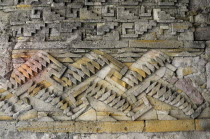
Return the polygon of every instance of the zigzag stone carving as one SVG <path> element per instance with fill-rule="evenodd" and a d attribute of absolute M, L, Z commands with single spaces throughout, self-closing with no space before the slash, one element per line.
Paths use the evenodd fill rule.
<path fill-rule="evenodd" d="M 151 50 L 144 54 L 135 62 L 128 65 L 124 64 L 102 51 L 94 50 L 83 55 L 82 57 L 73 53 L 68 53 L 54 57 L 53 54 L 41 50 L 36 52 L 31 56 L 24 63 L 20 64 L 12 71 L 10 79 L 5 82 L 8 82 L 2 85 L 1 94 L 0 110 L 15 119 L 19 119 L 27 113 L 33 112 L 38 113 L 42 112 L 40 106 L 36 106 L 30 101 L 38 100 L 47 106 L 49 105 L 57 111 L 62 112 L 65 118 L 59 117 L 63 120 L 79 120 L 84 118 L 84 114 L 89 113 L 89 117 L 94 116 L 88 112 L 92 109 L 96 113 L 101 111 L 100 105 L 104 111 L 111 113 L 117 113 L 122 118 L 118 118 L 110 115 L 108 120 L 123 120 L 123 118 L 127 120 L 136 120 L 154 109 L 151 99 L 162 102 L 169 106 L 178 108 L 181 111 L 187 116 L 194 118 L 198 117 L 203 109 L 209 106 L 209 102 L 205 101 L 201 93 L 195 88 L 190 92 L 179 85 L 179 82 L 184 82 L 174 77 L 175 81 L 169 81 L 173 78 L 176 68 L 171 63 L 173 58 L 162 52 L 155 50 Z M 32 119 L 38 119 L 37 115 L 32 115 Z M 192 81 L 188 80 L 186 84 L 190 85 Z M 177 92 L 178 89 L 183 90 L 183 93 Z M 53 116 L 48 115 L 48 118 L 53 118 Z M 168 117 L 173 118 L 169 114 Z M 30 119 L 30 115 L 29 117 L 25 119 Z"/>
<path fill-rule="evenodd" d="M 17 138 L 13 131 L 5 131 L 6 127 L 22 131 L 90 133 L 97 133 L 110 132 L 114 133 L 123 132 L 154 132 L 202 130 L 207 128 L 210 117 L 210 0 L 204 0 L 77 0 L 0 0 L 0 115 L 2 138 Z M 9 137 L 10 133 L 16 137 Z"/>

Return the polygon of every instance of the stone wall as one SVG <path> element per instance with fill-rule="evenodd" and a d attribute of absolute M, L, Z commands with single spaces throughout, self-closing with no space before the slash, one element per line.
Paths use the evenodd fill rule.
<path fill-rule="evenodd" d="M 26 139 L 30 138 L 37 139 L 108 139 L 106 138 L 115 139 L 199 139 L 208 139 L 209 137 L 209 132 L 182 132 L 164 133 L 136 133 L 118 134 L 95 134 L 81 134 L 63 133 L 39 133 L 23 132 L 19 133 L 15 132 L 8 132 L 10 133 L 1 135 L 2 139 L 14 139 L 12 138 L 21 139 Z"/>
<path fill-rule="evenodd" d="M 64 138 L 79 138 L 79 132 L 82 138 L 129 138 L 134 138 L 141 136 L 145 138 L 175 138 L 179 136 L 185 138 L 196 138 L 200 132 L 190 133 L 141 134 L 137 133 L 133 134 L 128 132 L 158 132 L 204 130 L 209 130 L 210 109 L 209 105 L 210 101 L 210 0 L 205 0 L 84 0 L 0 0 L 0 109 L 0 119 L 3 126 L 1 132 L 4 139 L 20 134 L 20 138 L 30 136 L 36 138 L 55 138 L 60 135 Z M 64 134 L 57 133 L 53 134 L 43 133 L 37 134 L 33 133 L 29 134 L 23 131 L 42 132 L 72 132 Z M 105 133 L 116 133 L 99 135 L 86 133 Z M 207 133 L 201 136 L 207 138 Z"/>

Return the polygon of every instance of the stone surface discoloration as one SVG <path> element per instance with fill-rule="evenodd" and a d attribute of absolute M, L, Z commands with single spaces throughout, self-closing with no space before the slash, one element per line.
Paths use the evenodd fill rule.
<path fill-rule="evenodd" d="M 28 57 L 21 63 L 15 63 L 15 67 L 12 72 L 7 84 L 2 84 L 2 96 L 5 96 L 1 102 L 0 109 L 7 115 L 19 120 L 32 119 L 36 121 L 43 120 L 48 120 L 52 121 L 61 120 L 83 120 L 80 116 L 87 114 L 85 119 L 91 119 L 95 116 L 95 120 L 103 120 L 103 118 L 97 119 L 96 113 L 103 111 L 109 113 L 105 118 L 114 121 L 121 118 L 114 119 L 116 113 L 128 120 L 136 120 L 140 118 L 154 107 L 159 119 L 171 119 L 176 120 L 177 118 L 169 115 L 169 111 L 174 109 L 171 107 L 176 107 L 186 115 L 194 119 L 199 116 L 202 111 L 209 106 L 208 101 L 202 97 L 208 93 L 201 93 L 203 88 L 194 88 L 199 85 L 190 78 L 181 79 L 176 77 L 176 71 L 179 66 L 178 59 L 173 63 L 173 58 L 161 51 L 156 50 L 152 50 L 144 54 L 137 60 L 129 66 L 119 61 L 110 55 L 102 51 L 96 50 L 91 51 L 81 56 L 75 53 L 61 51 L 60 55 L 55 55 L 56 51 L 48 52 L 42 50 L 36 51 L 29 51 L 25 53 L 20 50 L 13 53 L 12 58 Z M 168 110 L 168 115 L 158 114 L 156 107 L 162 107 L 153 105 L 154 103 L 151 97 L 157 101 L 161 101 L 171 106 Z M 46 115 L 42 117 L 38 117 L 38 113 L 48 109 L 49 112 L 52 106 L 55 112 L 59 112 L 55 115 Z M 41 106 L 34 103 L 36 99 L 42 102 L 46 107 L 44 110 Z M 88 113 L 88 109 L 94 109 L 95 113 Z M 206 62 L 204 59 L 199 65 L 204 66 Z M 190 64 L 191 59 L 188 58 L 189 62 L 185 61 L 185 65 Z M 199 57 L 193 60 L 198 61 Z M 185 74 L 182 76 L 187 76 L 190 74 Z M 157 105 L 164 105 L 160 103 Z M 169 81 L 173 78 L 173 81 Z"/>
<path fill-rule="evenodd" d="M 204 120 L 200 119 L 202 120 L 196 120 L 195 122 L 196 126 L 196 130 L 200 130 L 203 131 L 201 130 L 208 131 L 210 130 L 210 125 L 209 127 L 210 120 Z"/>
<path fill-rule="evenodd" d="M 146 123 L 146 127 L 145 131 L 148 132 L 162 132 L 179 131 L 191 131 L 195 130 L 195 125 L 194 120 L 185 120 L 181 121 L 183 120 L 177 121 L 172 120 L 168 121 L 147 121 Z M 174 126 L 171 126 L 172 125 Z"/>
<path fill-rule="evenodd" d="M 21 124 L 32 124 L 30 130 L 41 132 L 45 131 L 87 133 L 120 133 L 150 131 L 150 132 L 185 131 L 198 129 L 203 130 L 208 128 L 202 118 L 209 119 L 210 78 L 210 53 L 209 49 L 210 31 L 209 0 L 196 1 L 192 0 L 103 0 L 0 0 L 0 7 L 0 120 L 27 121 L 26 123 L 8 123 L 8 128 L 15 127 L 25 128 Z M 50 135 L 45 134 L 43 138 L 57 138 Z M 79 134 L 71 138 L 83 138 Z M 63 136 L 68 138 L 70 134 L 62 134 Z M 158 124 L 161 128 L 155 127 L 154 123 Z M 41 122 L 48 122 L 46 126 Z M 144 122 L 140 120 L 148 120 Z M 33 124 L 28 121 L 33 121 Z"/>

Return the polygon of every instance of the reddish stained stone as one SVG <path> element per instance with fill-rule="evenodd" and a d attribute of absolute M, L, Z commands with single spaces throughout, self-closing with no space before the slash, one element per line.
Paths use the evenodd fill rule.
<path fill-rule="evenodd" d="M 198 104 L 202 104 L 204 100 L 204 99 L 198 90 L 194 87 L 190 78 L 186 78 L 184 79 L 180 79 L 176 82 L 175 86 L 180 89 L 189 96 L 193 103 Z"/>

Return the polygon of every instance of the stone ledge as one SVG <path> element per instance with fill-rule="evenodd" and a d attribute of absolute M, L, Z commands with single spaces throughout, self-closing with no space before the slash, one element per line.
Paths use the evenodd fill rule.
<path fill-rule="evenodd" d="M 195 130 L 195 124 L 194 120 L 177 120 L 163 121 L 156 120 L 152 121 L 146 121 L 145 126 L 145 132 L 164 132 L 181 131 L 191 131 Z"/>
<path fill-rule="evenodd" d="M 210 119 L 202 119 L 198 120 L 195 120 L 196 130 L 201 131 L 210 131 Z"/>
<path fill-rule="evenodd" d="M 142 132 L 144 128 L 144 121 L 139 121 L 131 122 L 133 121 L 114 122 L 85 122 L 79 121 L 75 122 L 71 121 L 73 122 L 33 122 L 23 123 L 18 127 L 17 128 L 18 131 L 22 131 L 39 132 L 61 132 L 88 133 L 118 133 L 137 132 Z"/>
<path fill-rule="evenodd" d="M 184 49 L 189 48 L 197 48 L 201 49 L 205 48 L 205 42 L 203 41 L 183 41 L 169 40 L 171 41 L 167 40 L 129 40 L 129 47 L 140 48 L 144 48 L 161 49 L 166 49 L 171 48 L 169 49 L 186 48 Z"/>
<path fill-rule="evenodd" d="M 90 122 L 92 121 L 85 122 L 81 121 L 55 122 L 17 122 L 16 126 L 18 131 L 23 132 L 21 131 L 38 132 L 61 132 L 82 133 L 118 133 L 139 132 L 165 132 L 186 131 L 205 131 L 210 130 L 209 126 L 210 124 L 210 119 L 197 119 L 195 120 L 180 120 L 160 121 L 156 120 L 140 121 L 132 121 L 110 122 Z"/>

